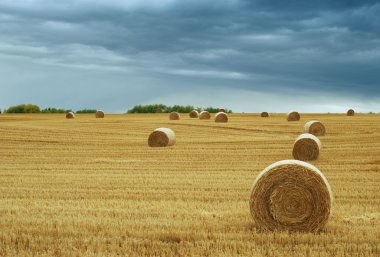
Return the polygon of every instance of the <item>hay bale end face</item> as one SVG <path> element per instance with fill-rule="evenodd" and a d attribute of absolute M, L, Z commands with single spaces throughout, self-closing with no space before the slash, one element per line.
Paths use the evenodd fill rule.
<path fill-rule="evenodd" d="M 157 128 L 151 133 L 148 139 L 148 145 L 151 147 L 165 147 L 174 145 L 176 143 L 176 139 L 175 134 L 172 129 L 166 128 Z"/>
<path fill-rule="evenodd" d="M 210 113 L 207 111 L 202 111 L 199 116 L 199 119 L 210 119 L 211 117 Z"/>
<path fill-rule="evenodd" d="M 70 112 L 66 114 L 66 118 L 69 119 L 74 119 L 75 118 L 75 114 L 72 112 Z"/>
<path fill-rule="evenodd" d="M 347 116 L 354 116 L 355 115 L 355 111 L 353 109 L 349 109 L 347 112 Z"/>
<path fill-rule="evenodd" d="M 104 112 L 100 110 L 97 110 L 95 116 L 97 118 L 104 118 L 105 116 Z"/>
<path fill-rule="evenodd" d="M 228 118 L 227 114 L 223 112 L 220 112 L 216 114 L 215 117 L 215 122 L 220 123 L 224 123 L 228 122 Z"/>
<path fill-rule="evenodd" d="M 307 133 L 303 134 L 301 134 L 295 141 L 294 145 L 293 146 L 293 155 L 294 159 L 304 161 L 316 160 L 318 158 L 321 148 L 321 143 L 319 139 L 315 136 L 311 134 Z"/>
<path fill-rule="evenodd" d="M 299 121 L 300 119 L 300 115 L 299 113 L 295 111 L 292 111 L 288 113 L 287 116 L 287 120 L 290 121 Z"/>
<path fill-rule="evenodd" d="M 219 108 L 218 112 L 224 112 L 225 113 L 226 112 L 225 108 Z"/>
<path fill-rule="evenodd" d="M 313 120 L 308 122 L 304 125 L 304 132 L 307 133 L 313 134 L 315 136 L 324 136 L 326 131 L 325 127 L 321 122 Z"/>
<path fill-rule="evenodd" d="M 190 118 L 198 118 L 199 116 L 199 115 L 198 111 L 194 110 L 190 112 L 189 115 Z"/>
<path fill-rule="evenodd" d="M 262 112 L 260 116 L 263 117 L 269 117 L 269 113 L 267 112 Z"/>
<path fill-rule="evenodd" d="M 330 216 L 333 202 L 333 195 L 329 184 L 322 172 L 312 165 L 301 161 L 293 160 L 285 160 L 270 165 L 259 174 L 253 185 L 250 197 L 250 211 L 256 225 L 260 230 L 273 231 L 288 231 L 311 232 L 317 232 L 323 229 Z"/>
<path fill-rule="evenodd" d="M 180 114 L 177 112 L 171 112 L 169 116 L 169 119 L 172 120 L 179 120 L 180 118 Z"/>

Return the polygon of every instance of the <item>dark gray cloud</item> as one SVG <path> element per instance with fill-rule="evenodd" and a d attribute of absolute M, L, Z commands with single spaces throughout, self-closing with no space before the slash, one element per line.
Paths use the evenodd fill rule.
<path fill-rule="evenodd" d="M 225 100 L 225 96 L 230 96 L 228 105 L 240 111 L 259 111 L 257 107 L 282 95 L 288 100 L 276 105 L 275 111 L 282 111 L 295 105 L 302 105 L 314 96 L 320 96 L 320 105 L 325 106 L 325 110 L 342 110 L 355 104 L 364 111 L 380 107 L 376 104 L 380 97 L 380 76 L 377 70 L 380 64 L 380 4 L 375 1 L 258 1 L 228 0 L 224 1 L 156 0 L 143 1 L 101 0 L 71 0 L 58 2 L 51 0 L 2 0 L 0 4 L 0 74 L 1 101 L 2 106 L 24 101 L 38 102 L 45 106 L 52 105 L 76 108 L 102 106 L 111 111 L 121 111 L 135 104 L 159 101 L 200 105 L 223 104 L 217 100 L 200 97 L 193 93 L 203 91 Z M 317 110 L 316 106 L 306 111 Z"/>

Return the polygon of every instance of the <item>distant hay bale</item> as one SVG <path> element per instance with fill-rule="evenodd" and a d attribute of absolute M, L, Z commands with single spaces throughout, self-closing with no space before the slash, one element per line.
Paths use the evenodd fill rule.
<path fill-rule="evenodd" d="M 225 113 L 226 112 L 224 108 L 219 108 L 218 112 L 224 112 Z"/>
<path fill-rule="evenodd" d="M 263 117 L 269 117 L 269 113 L 267 112 L 262 112 L 260 116 Z"/>
<path fill-rule="evenodd" d="M 199 116 L 199 119 L 210 119 L 211 117 L 210 113 L 207 111 L 202 111 Z"/>
<path fill-rule="evenodd" d="M 318 121 L 313 120 L 308 122 L 304 125 L 304 132 L 307 133 L 313 134 L 315 136 L 324 136 L 326 131 L 325 127 L 322 123 Z"/>
<path fill-rule="evenodd" d="M 299 113 L 295 111 L 292 111 L 288 113 L 287 116 L 287 120 L 290 121 L 299 121 L 300 119 L 300 115 Z"/>
<path fill-rule="evenodd" d="M 315 136 L 311 134 L 307 133 L 303 134 L 301 134 L 295 141 L 293 148 L 293 155 L 294 159 L 304 161 L 316 160 L 318 158 L 320 151 L 321 147 L 321 143 L 319 139 Z"/>
<path fill-rule="evenodd" d="M 222 112 L 218 112 L 215 116 L 215 122 L 222 123 L 228 122 L 228 117 L 226 113 Z"/>
<path fill-rule="evenodd" d="M 349 109 L 347 112 L 347 116 L 354 116 L 355 115 L 355 111 L 353 109 Z"/>
<path fill-rule="evenodd" d="M 172 120 L 179 120 L 180 118 L 180 114 L 177 112 L 171 112 L 169 116 L 169 119 Z"/>
<path fill-rule="evenodd" d="M 69 119 L 74 119 L 75 118 L 75 114 L 72 112 L 70 112 L 66 114 L 66 118 Z"/>
<path fill-rule="evenodd" d="M 175 144 L 176 140 L 175 134 L 171 129 L 167 128 L 157 128 L 151 133 L 148 139 L 148 145 L 151 147 L 162 147 L 171 146 Z"/>
<path fill-rule="evenodd" d="M 273 231 L 288 231 L 311 232 L 317 232 L 323 229 L 331 213 L 333 198 L 332 191 L 328 182 L 322 172 L 312 165 L 301 161 L 293 160 L 284 160 L 273 164 L 264 169 L 258 176 L 253 185 L 250 198 L 250 211 L 256 225 L 260 230 Z"/>
<path fill-rule="evenodd" d="M 199 115 L 198 111 L 194 110 L 190 112 L 189 115 L 190 118 L 198 118 L 199 116 Z"/>
<path fill-rule="evenodd" d="M 104 118 L 105 116 L 104 112 L 100 110 L 97 110 L 95 116 L 97 118 Z"/>

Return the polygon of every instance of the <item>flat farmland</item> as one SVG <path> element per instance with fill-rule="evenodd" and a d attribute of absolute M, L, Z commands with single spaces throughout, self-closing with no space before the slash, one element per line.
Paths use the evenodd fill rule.
<path fill-rule="evenodd" d="M 0 256 L 295 256 L 380 256 L 380 115 L 360 114 L 351 117 L 335 114 L 304 114 L 298 122 L 287 122 L 284 113 L 261 119 L 257 114 L 230 114 L 228 124 L 216 123 L 212 120 L 191 119 L 184 113 L 178 121 L 170 121 L 167 114 L 106 115 L 105 119 L 97 119 L 92 115 L 76 115 L 75 119 L 69 120 L 63 115 L 33 114 L 25 115 L 0 115 Z M 249 211 L 250 188 L 258 173 L 273 162 L 292 158 L 292 147 L 295 139 L 302 132 L 305 122 L 316 119 L 326 126 L 326 136 L 321 137 L 322 149 L 319 159 L 311 162 L 325 174 L 332 188 L 334 196 L 333 213 L 325 229 L 319 233 L 259 232 L 256 228 Z M 157 127 L 169 127 L 176 133 L 177 142 L 173 147 L 149 148 L 147 142 L 149 134 Z"/>

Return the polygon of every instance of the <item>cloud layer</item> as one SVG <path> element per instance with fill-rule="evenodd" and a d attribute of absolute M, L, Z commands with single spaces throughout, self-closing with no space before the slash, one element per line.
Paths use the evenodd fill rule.
<path fill-rule="evenodd" d="M 161 1 L 83 0 L 71 0 L 59 2 L 52 0 L 2 0 L 0 4 L 0 71 L 1 107 L 26 102 L 38 103 L 44 106 L 53 106 L 71 108 L 102 108 L 108 111 L 123 111 L 136 104 L 157 102 L 200 105 L 225 105 L 237 111 L 259 111 L 266 106 L 271 106 L 269 111 L 285 111 L 304 106 L 305 111 L 342 111 L 349 107 L 364 111 L 380 111 L 380 76 L 377 70 L 380 65 L 380 5 L 374 1 L 287 1 L 257 1 L 229 0 L 223 1 L 165 0 Z"/>

